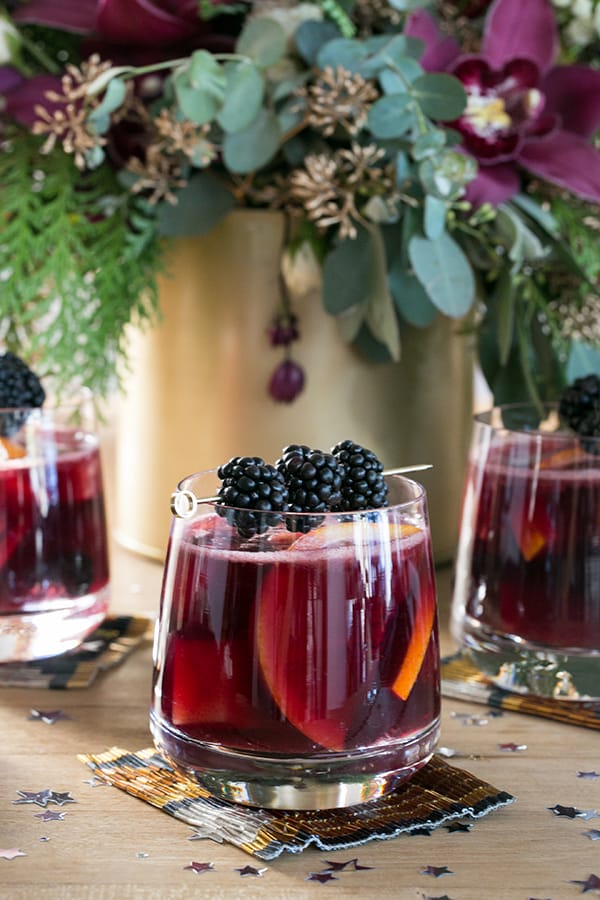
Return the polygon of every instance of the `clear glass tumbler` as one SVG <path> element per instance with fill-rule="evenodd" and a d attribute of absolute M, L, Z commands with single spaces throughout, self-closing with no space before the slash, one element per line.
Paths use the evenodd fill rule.
<path fill-rule="evenodd" d="M 85 396 L 72 405 L 38 409 L 0 409 L 0 662 L 37 659 L 56 655 L 74 648 L 105 618 L 109 601 L 109 574 L 104 499 L 99 446 L 92 400 Z"/>
<path fill-rule="evenodd" d="M 432 754 L 439 732 L 439 656 L 435 587 L 425 495 L 421 485 L 397 476 L 389 478 L 390 506 L 381 509 L 343 514 L 282 514 L 260 534 L 245 540 L 229 522 L 231 510 L 194 499 L 213 496 L 219 483 L 214 471 L 184 478 L 174 496 L 175 515 L 172 522 L 155 644 L 151 728 L 156 746 L 174 765 L 194 774 L 216 797 L 251 805 L 292 810 L 350 806 L 383 795 L 423 766 Z"/>
<path fill-rule="evenodd" d="M 476 417 L 465 487 L 452 612 L 452 633 L 461 646 L 470 650 L 479 666 L 500 686 L 525 693 L 574 700 L 600 700 L 600 438 L 582 438 L 561 428 L 556 405 L 546 405 L 542 411 L 525 403 L 496 408 Z"/>

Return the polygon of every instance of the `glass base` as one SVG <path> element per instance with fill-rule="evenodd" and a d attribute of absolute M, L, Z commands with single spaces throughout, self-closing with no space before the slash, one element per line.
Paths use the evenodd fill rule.
<path fill-rule="evenodd" d="M 227 801 L 250 806 L 276 809 L 301 810 L 341 808 L 364 803 L 386 794 L 408 779 L 429 761 L 439 738 L 439 719 L 423 731 L 403 742 L 399 741 L 370 750 L 322 753 L 303 758 L 261 755 L 228 750 L 217 745 L 195 741 L 167 725 L 151 712 L 150 726 L 156 748 L 175 767 L 192 775 L 214 796 Z"/>
<path fill-rule="evenodd" d="M 524 640 L 514 635 L 500 633 L 487 628 L 475 619 L 465 617 L 464 621 L 453 626 L 454 637 L 463 648 L 469 651 L 474 663 L 498 687 L 520 694 L 584 703 L 600 701 L 600 649 L 557 648 Z"/>
<path fill-rule="evenodd" d="M 46 611 L 0 614 L 0 663 L 30 661 L 59 655 L 74 649 L 106 618 L 109 604 L 109 589 L 108 585 L 95 592 L 76 598 L 69 598 L 68 604 L 58 609 L 54 608 Z"/>

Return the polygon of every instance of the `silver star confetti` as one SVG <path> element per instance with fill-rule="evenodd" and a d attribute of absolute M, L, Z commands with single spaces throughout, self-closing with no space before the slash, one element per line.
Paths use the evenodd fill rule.
<path fill-rule="evenodd" d="M 483 726 L 488 724 L 488 719 L 480 714 L 450 712 L 451 718 L 455 718 L 461 721 L 463 725 Z"/>
<path fill-rule="evenodd" d="M 61 710 L 53 710 L 47 711 L 36 709 L 31 709 L 29 717 L 30 720 L 39 720 L 47 724 L 51 725 L 60 720 L 68 720 L 70 717 Z"/>
<path fill-rule="evenodd" d="M 45 810 L 43 813 L 35 814 L 35 817 L 45 822 L 50 821 L 60 821 L 64 820 L 66 813 L 62 812 L 58 812 L 49 810 Z"/>
<path fill-rule="evenodd" d="M 51 839 L 49 837 L 45 836 L 41 836 L 38 838 L 39 842 L 47 842 Z"/>
<path fill-rule="evenodd" d="M 145 852 L 139 851 L 140 852 L 136 852 L 136 858 L 139 859 L 144 859 L 149 858 L 149 854 Z"/>
<path fill-rule="evenodd" d="M 87 784 L 92 787 L 105 786 L 109 786 L 110 782 L 107 781 L 94 775 L 92 778 L 84 780 L 81 782 Z"/>
<path fill-rule="evenodd" d="M 261 877 L 266 870 L 267 872 L 267 868 L 265 867 L 258 869 L 250 865 L 246 865 L 246 866 L 239 868 L 233 870 L 239 872 L 240 876 L 243 877 L 252 876 L 257 877 Z"/>
<path fill-rule="evenodd" d="M 593 829 L 581 833 L 585 836 L 589 837 L 593 841 L 600 840 L 600 829 Z"/>
<path fill-rule="evenodd" d="M 21 799 L 13 800 L 13 804 L 22 804 L 33 803 L 41 807 L 45 807 L 49 801 L 52 793 L 49 789 L 45 789 L 45 790 L 34 792 L 22 790 L 18 790 L 17 793 Z"/>
<path fill-rule="evenodd" d="M 424 875 L 429 875 L 437 878 L 441 877 L 445 875 L 450 875 L 455 873 L 450 870 L 445 866 L 438 867 L 429 865 L 422 869 L 419 874 Z"/>
<path fill-rule="evenodd" d="M 517 744 L 513 742 L 504 743 L 498 744 L 498 750 L 505 752 L 519 752 L 527 750 L 527 745 L 523 744 Z"/>
<path fill-rule="evenodd" d="M 186 838 L 191 841 L 196 840 L 209 839 L 222 844 L 224 840 L 223 836 L 214 831 L 212 827 L 208 826 L 202 826 L 200 827 L 195 827 L 192 834 Z"/>
<path fill-rule="evenodd" d="M 18 857 L 27 856 L 27 854 L 17 848 L 9 848 L 7 849 L 0 849 L 0 858 L 8 860 L 12 860 Z"/>
<path fill-rule="evenodd" d="M 214 866 L 212 862 L 206 862 L 208 863 L 192 861 L 189 865 L 184 867 L 185 870 L 190 870 L 197 874 L 201 874 L 207 871 L 214 870 Z"/>

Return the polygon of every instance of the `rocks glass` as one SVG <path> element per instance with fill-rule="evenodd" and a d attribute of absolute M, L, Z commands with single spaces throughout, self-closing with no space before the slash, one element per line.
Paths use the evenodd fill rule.
<path fill-rule="evenodd" d="M 476 417 L 465 487 L 452 614 L 452 633 L 461 646 L 470 649 L 478 665 L 501 687 L 542 696 L 576 700 L 600 700 L 600 438 L 583 438 L 561 428 L 556 405 L 547 405 L 540 410 L 525 403 L 500 407 Z"/>
<path fill-rule="evenodd" d="M 306 809 L 350 806 L 382 795 L 415 773 L 431 757 L 439 732 L 439 658 L 435 589 L 425 494 L 420 484 L 397 476 L 389 478 L 390 506 L 381 509 L 343 514 L 265 513 L 263 532 L 244 539 L 230 522 L 233 511 L 195 498 L 213 497 L 219 483 L 214 471 L 184 478 L 173 498 L 174 508 L 155 643 L 151 726 L 156 746 L 174 765 L 194 774 L 212 794 L 230 801 L 271 808 Z"/>
<path fill-rule="evenodd" d="M 74 648 L 105 618 L 109 600 L 109 574 L 104 499 L 99 447 L 91 398 L 86 396 L 73 405 L 36 409 L 0 409 L 0 576 L 0 662 L 36 659 L 56 655 Z"/>

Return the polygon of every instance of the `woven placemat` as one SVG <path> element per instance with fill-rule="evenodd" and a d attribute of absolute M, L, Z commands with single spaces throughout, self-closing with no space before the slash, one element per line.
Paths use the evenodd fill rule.
<path fill-rule="evenodd" d="M 87 688 L 100 673 L 123 662 L 134 649 L 151 639 L 153 620 L 147 617 L 127 615 L 123 616 L 110 616 L 77 648 L 71 652 L 41 660 L 0 664 L 0 687 L 23 687 L 58 689 Z"/>
<path fill-rule="evenodd" d="M 217 841 L 230 843 L 263 860 L 272 860 L 285 851 L 297 853 L 310 846 L 329 851 L 359 846 L 373 840 L 382 840 L 433 829 L 451 820 L 463 817 L 477 818 L 513 802 L 515 797 L 436 756 L 406 783 L 384 797 L 365 804 L 340 810 L 290 811 L 269 810 L 245 807 L 214 798 L 194 779 L 175 772 L 153 748 L 130 752 L 116 747 L 100 754 L 83 754 L 78 757 L 99 778 L 152 805 L 198 829 L 200 835 Z"/>
<path fill-rule="evenodd" d="M 517 694 L 496 686 L 487 675 L 481 672 L 467 652 L 462 651 L 443 659 L 441 670 L 443 696 L 485 704 L 492 707 L 548 718 L 574 725 L 600 730 L 600 703 L 593 701 L 569 701 Z"/>

